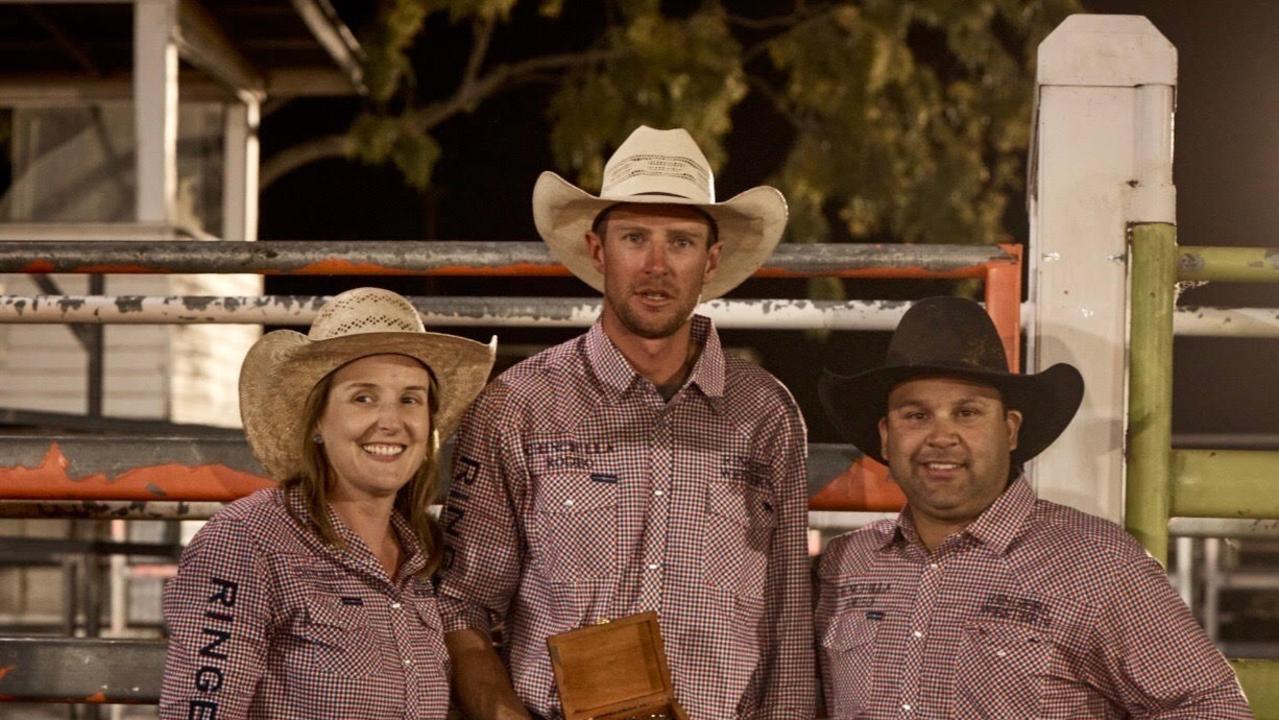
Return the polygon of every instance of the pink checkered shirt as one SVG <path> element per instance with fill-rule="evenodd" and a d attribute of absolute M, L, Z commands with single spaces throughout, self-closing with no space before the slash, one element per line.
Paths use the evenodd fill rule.
<path fill-rule="evenodd" d="M 543 352 L 506 372 L 488 387 L 463 421 L 454 452 L 454 474 L 442 518 L 447 543 L 438 592 L 446 629 L 503 627 L 503 654 L 522 702 L 543 717 L 561 715 L 545 638 L 605 619 L 651 610 L 658 611 L 677 698 L 693 718 L 812 718 L 815 696 L 808 561 L 806 557 L 806 444 L 803 420 L 791 395 L 776 379 L 754 365 L 725 356 L 709 319 L 695 315 L 692 331 L 703 350 L 685 386 L 668 402 L 628 364 L 597 323 L 587 334 Z"/>
<path fill-rule="evenodd" d="M 908 509 L 895 521 L 884 520 L 831 541 L 820 563 L 818 604 L 815 621 L 826 707 L 834 718 L 997 718 L 1007 720 L 1022 718 L 1252 718 L 1232 671 L 1174 591 L 1161 568 L 1120 526 L 1035 497 L 1028 482 L 1020 478 L 965 531 L 949 537 L 931 555 L 917 538 Z"/>
<path fill-rule="evenodd" d="M 424 566 L 424 558 L 408 524 L 396 513 L 392 523 L 406 554 L 396 578 L 390 579 L 361 540 L 330 509 L 328 518 L 348 546 L 343 552 L 326 545 L 314 530 L 303 527 L 285 510 L 286 501 L 303 517 L 308 516 L 298 493 L 266 488 L 223 509 L 198 533 L 182 555 L 178 575 L 164 587 L 163 610 L 171 634 L 163 681 L 160 718 L 178 720 L 361 718 L 365 720 L 418 720 L 446 718 L 449 700 L 449 666 L 432 585 L 411 577 Z"/>

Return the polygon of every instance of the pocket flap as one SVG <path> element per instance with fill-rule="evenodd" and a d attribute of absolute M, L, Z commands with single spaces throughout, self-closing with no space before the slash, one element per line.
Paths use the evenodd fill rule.
<path fill-rule="evenodd" d="M 340 596 L 320 595 L 313 595 L 305 599 L 308 623 L 312 626 L 345 629 L 360 627 L 366 624 L 365 611 L 362 598 L 353 598 L 361 601 L 357 603 L 344 602 L 344 598 Z"/>
<path fill-rule="evenodd" d="M 845 612 L 838 616 L 829 626 L 822 640 L 823 647 L 836 652 L 846 652 L 872 643 L 878 630 L 881 621 L 867 618 L 864 610 L 854 609 Z"/>
<path fill-rule="evenodd" d="M 615 505 L 618 483 L 616 475 L 603 475 L 586 471 L 561 472 L 538 475 L 534 478 L 535 508 L 538 513 L 572 513 Z"/>

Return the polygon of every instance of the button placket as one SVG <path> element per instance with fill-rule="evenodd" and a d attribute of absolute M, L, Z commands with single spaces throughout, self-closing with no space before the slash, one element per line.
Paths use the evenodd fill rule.
<path fill-rule="evenodd" d="M 673 460 L 673 451 L 669 412 L 656 414 L 652 427 L 649 464 L 652 493 L 649 499 L 643 546 L 640 602 L 642 610 L 661 611 L 661 604 L 667 531 L 669 516 L 669 493 Z"/>
<path fill-rule="evenodd" d="M 900 698 L 900 706 L 903 717 L 913 716 L 918 711 L 917 702 L 920 684 L 923 658 L 927 647 L 925 636 L 931 622 L 939 595 L 942 575 L 939 564 L 933 559 L 929 557 L 921 567 L 918 585 L 908 627 L 910 634 L 906 642 Z"/>

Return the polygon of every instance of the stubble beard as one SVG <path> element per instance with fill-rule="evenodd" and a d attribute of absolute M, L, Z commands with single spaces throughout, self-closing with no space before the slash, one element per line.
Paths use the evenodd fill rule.
<path fill-rule="evenodd" d="M 626 301 L 629 297 L 629 292 L 626 297 L 619 299 L 606 295 L 609 304 L 621 325 L 631 333 L 644 339 L 653 340 L 668 338 L 676 334 L 691 319 L 696 303 L 681 304 L 671 315 L 651 318 L 645 317 L 634 311 Z"/>

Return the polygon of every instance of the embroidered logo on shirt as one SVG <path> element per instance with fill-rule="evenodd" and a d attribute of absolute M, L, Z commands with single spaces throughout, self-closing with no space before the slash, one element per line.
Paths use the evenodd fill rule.
<path fill-rule="evenodd" d="M 724 479 L 745 482 L 756 487 L 765 486 L 768 482 L 771 468 L 768 463 L 756 460 L 744 455 L 721 455 L 720 477 Z"/>
<path fill-rule="evenodd" d="M 341 604 L 349 606 L 363 606 L 364 602 L 362 598 L 358 597 L 344 596 L 341 599 Z"/>
<path fill-rule="evenodd" d="M 615 484 L 618 483 L 619 479 L 617 475 L 613 474 L 597 473 L 592 473 L 589 478 L 595 482 Z"/>
<path fill-rule="evenodd" d="M 1014 621 L 1047 629 L 1051 625 L 1050 608 L 1042 601 L 1027 597 L 1023 597 L 1000 593 L 988 595 L 979 608 L 979 615 Z"/>
<path fill-rule="evenodd" d="M 885 612 L 876 610 L 872 610 L 870 611 L 866 611 L 865 614 L 866 619 L 871 620 L 878 621 L 884 619 L 885 615 Z"/>
<path fill-rule="evenodd" d="M 891 589 L 891 583 L 875 582 L 861 582 L 841 586 L 839 590 L 841 606 L 847 608 L 869 608 L 874 606 L 882 595 L 889 593 Z"/>

